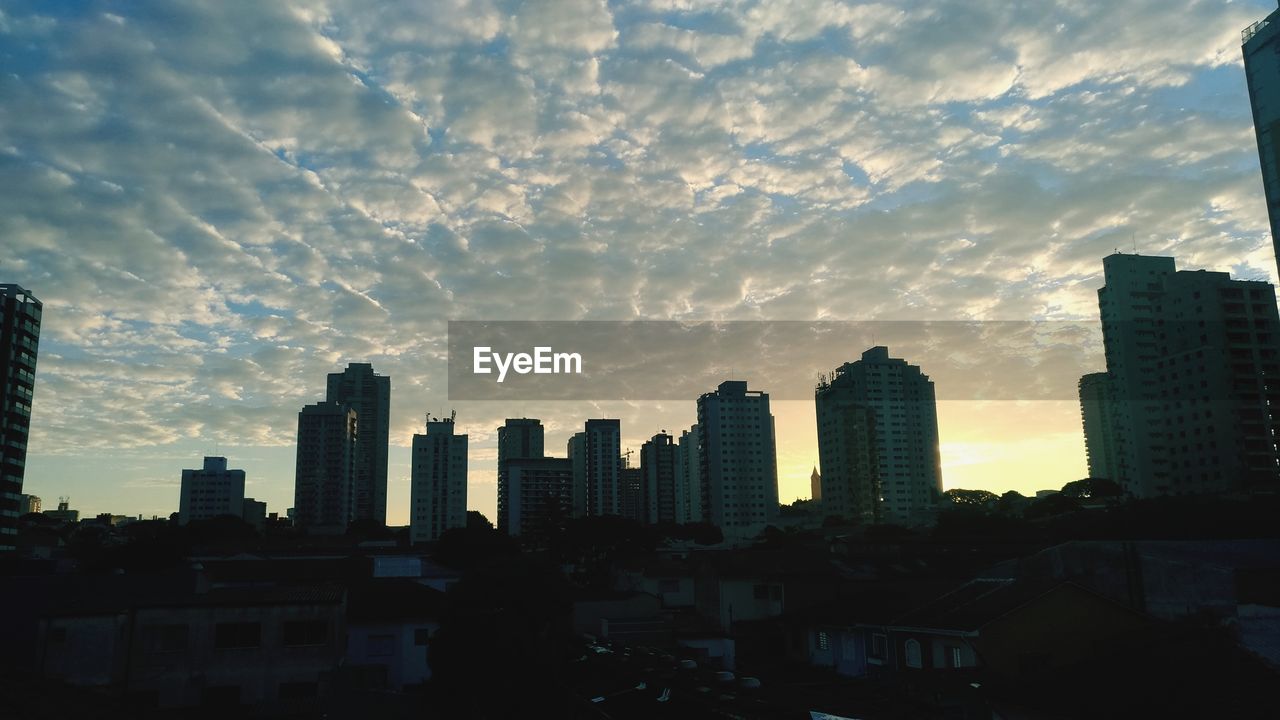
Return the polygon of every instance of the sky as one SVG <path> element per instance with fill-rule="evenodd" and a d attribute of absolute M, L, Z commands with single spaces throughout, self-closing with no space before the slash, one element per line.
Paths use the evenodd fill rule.
<path fill-rule="evenodd" d="M 388 521 L 407 523 L 409 445 L 425 414 L 455 411 L 470 441 L 469 507 L 495 516 L 495 430 L 505 416 L 542 417 L 552 453 L 589 417 L 621 417 L 624 446 L 695 422 L 694 401 L 449 402 L 446 385 L 446 323 L 450 320 L 1023 320 L 1096 322 L 1102 257 L 1117 250 L 1177 256 L 1180 267 L 1230 271 L 1236 278 L 1276 280 L 1240 53 L 1240 30 L 1276 8 L 1267 2 L 929 0 L 896 3 L 639 1 L 190 2 L 8 2 L 0 6 L 0 281 L 22 284 L 45 303 L 25 488 L 51 506 L 63 495 L 85 514 L 167 515 L 177 509 L 181 471 L 216 453 L 248 473 L 247 492 L 280 513 L 291 505 L 297 410 L 324 397 L 326 374 L 360 361 L 393 378 Z M 1064 400 L 943 400 L 938 406 L 944 486 L 1032 492 L 1086 476 L 1078 403 Z M 817 454 L 812 401 L 775 401 L 781 500 L 806 497 Z M 866 347 L 854 338 L 832 353 L 854 361 Z"/>

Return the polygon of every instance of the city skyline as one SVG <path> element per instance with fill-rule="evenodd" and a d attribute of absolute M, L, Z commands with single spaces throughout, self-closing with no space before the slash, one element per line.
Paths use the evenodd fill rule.
<path fill-rule="evenodd" d="M 696 319 L 1050 319 L 1096 323 L 1102 257 L 1116 249 L 1177 257 L 1181 266 L 1231 272 L 1233 279 L 1275 279 L 1240 53 L 1240 30 L 1275 9 L 1273 4 L 1193 2 L 1019 13 L 1000 6 L 921 4 L 899 11 L 877 7 L 743 5 L 714 12 L 588 3 L 509 15 L 486 3 L 448 13 L 388 4 L 366 14 L 336 3 L 325 11 L 186 7 L 168 16 L 143 5 L 115 15 L 71 9 L 5 9 L 0 46 L 12 74 L 0 80 L 17 111 L 0 124 L 1 234 L 11 249 L 0 266 L 0 281 L 19 283 L 46 303 L 24 492 L 51 499 L 67 494 L 86 513 L 166 514 L 177 507 L 181 469 L 217 454 L 248 473 L 246 492 L 280 512 L 291 504 L 296 410 L 320 397 L 321 376 L 364 361 L 396 380 L 390 432 L 388 522 L 408 523 L 409 445 L 423 412 L 457 409 L 472 443 L 470 506 L 494 518 L 497 427 L 504 417 L 542 417 L 549 447 L 558 450 L 587 417 L 620 418 L 623 449 L 695 420 L 693 403 L 450 403 L 443 388 L 443 321 L 449 318 Z M 1077 401 L 938 405 L 944 486 L 1029 492 L 1086 476 Z M 781 501 L 805 496 L 817 454 L 812 403 L 776 401 Z M 848 361 L 867 348 L 838 348 Z"/>

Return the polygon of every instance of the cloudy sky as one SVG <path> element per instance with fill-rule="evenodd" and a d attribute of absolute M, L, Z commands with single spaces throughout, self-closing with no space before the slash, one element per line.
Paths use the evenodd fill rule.
<path fill-rule="evenodd" d="M 52 504 L 63 494 L 85 513 L 167 514 L 177 509 L 179 471 L 216 452 L 248 472 L 249 492 L 281 512 L 291 504 L 296 411 L 323 396 L 325 375 L 352 361 L 369 361 L 393 381 L 390 521 L 406 522 L 408 444 L 424 413 L 455 409 L 472 442 L 470 507 L 494 514 L 494 429 L 508 414 L 543 417 L 553 451 L 585 417 L 621 416 L 626 445 L 694 421 L 694 402 L 448 403 L 444 338 L 448 319 L 1095 320 L 1102 257 L 1117 248 L 1177 256 L 1181 267 L 1227 270 L 1242 278 L 1275 276 L 1240 57 L 1240 29 L 1276 8 L 1268 2 L 934 0 L 902 3 L 456 0 L 399 2 L 6 2 L 0 6 L 0 281 L 23 284 L 46 304 L 25 489 Z M 1032 491 L 1085 475 L 1078 406 L 1071 401 L 940 403 L 945 486 Z M 781 497 L 805 497 L 816 452 L 812 402 L 777 402 Z M 834 354 L 854 360 L 865 347 L 853 339 Z"/>

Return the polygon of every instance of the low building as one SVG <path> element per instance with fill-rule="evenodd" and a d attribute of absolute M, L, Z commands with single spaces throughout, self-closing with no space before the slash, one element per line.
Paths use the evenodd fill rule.
<path fill-rule="evenodd" d="M 209 587 L 208 579 L 198 570 L 180 579 L 119 576 L 93 579 L 92 591 L 70 596 L 59 592 L 38 622 L 34 662 L 42 678 L 127 696 L 138 708 L 229 707 L 254 705 L 282 713 L 310 710 L 331 690 L 344 653 L 346 592 L 337 586 Z"/>

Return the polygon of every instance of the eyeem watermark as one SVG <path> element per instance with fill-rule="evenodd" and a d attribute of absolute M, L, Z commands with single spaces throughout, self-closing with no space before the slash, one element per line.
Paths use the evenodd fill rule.
<path fill-rule="evenodd" d="M 582 356 L 578 353 L 554 352 L 550 346 L 535 346 L 532 353 L 507 353 L 495 352 L 489 346 L 475 346 L 473 350 L 472 373 L 477 374 L 492 374 L 495 367 L 497 372 L 496 382 L 502 383 L 511 369 L 518 374 L 582 374 Z"/>
<path fill-rule="evenodd" d="M 453 401 L 554 401 L 558 400 L 691 401 L 727 380 L 746 380 L 775 399 L 813 401 L 816 387 L 844 365 L 859 362 L 870 349 L 881 348 L 870 361 L 895 373 L 910 363 L 933 382 L 937 400 L 1058 400 L 1079 403 L 1079 379 L 1106 367 L 1100 327 L 1093 321 L 455 321 L 448 322 L 448 398 Z M 1194 337 L 1221 329 L 1195 329 Z"/>

